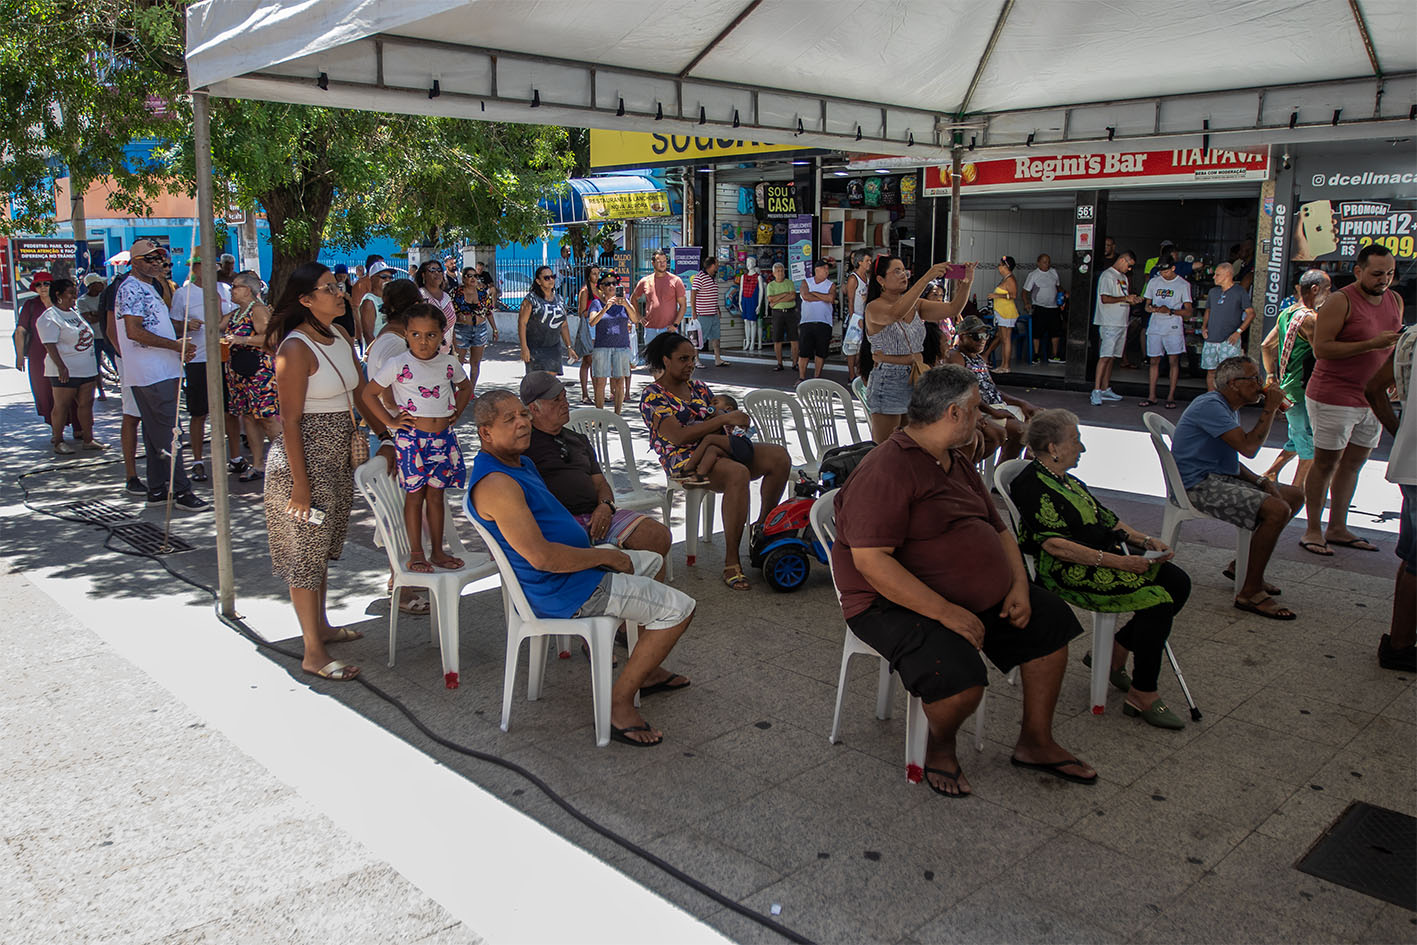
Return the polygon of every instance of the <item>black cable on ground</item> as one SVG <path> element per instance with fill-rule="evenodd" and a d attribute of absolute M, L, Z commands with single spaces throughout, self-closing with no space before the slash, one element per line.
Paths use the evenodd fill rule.
<path fill-rule="evenodd" d="M 814 945 L 811 939 L 761 913 L 749 908 L 702 882 L 580 811 L 535 774 L 517 764 L 495 754 L 467 747 L 437 734 L 397 697 L 386 691 L 360 674 L 353 679 L 397 710 L 430 741 L 453 752 L 506 769 L 525 779 L 578 822 L 664 872 L 672 878 L 730 910 L 767 928 L 798 945 Z M 47 473 L 108 465 L 114 461 L 106 459 L 87 463 L 70 463 L 40 467 L 21 474 L 16 481 L 23 493 L 23 505 L 32 512 L 65 521 L 102 528 L 107 534 L 102 547 L 120 554 L 156 561 L 170 576 L 211 596 L 216 618 L 260 648 L 271 651 L 299 663 L 304 655 L 279 646 L 264 639 L 240 617 L 228 617 L 220 612 L 219 595 L 215 588 L 177 572 L 161 555 L 115 547 L 110 544 L 114 536 L 113 525 L 34 506 L 25 479 Z"/>

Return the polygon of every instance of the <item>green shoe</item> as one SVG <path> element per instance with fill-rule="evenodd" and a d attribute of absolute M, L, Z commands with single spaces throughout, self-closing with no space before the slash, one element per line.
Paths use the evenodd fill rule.
<path fill-rule="evenodd" d="M 1126 692 L 1130 691 L 1131 685 L 1131 679 L 1124 665 L 1112 671 L 1109 675 L 1109 679 L 1112 685 L 1121 691 Z"/>
<path fill-rule="evenodd" d="M 1152 703 L 1151 707 L 1145 710 L 1141 710 L 1129 703 L 1123 703 L 1123 714 L 1130 717 L 1139 717 L 1147 723 L 1153 726 L 1166 729 L 1179 730 L 1185 728 L 1185 722 L 1168 708 L 1160 698 Z"/>

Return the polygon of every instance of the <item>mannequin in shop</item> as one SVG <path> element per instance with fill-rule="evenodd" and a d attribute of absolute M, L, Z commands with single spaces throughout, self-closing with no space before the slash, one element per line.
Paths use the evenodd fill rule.
<path fill-rule="evenodd" d="M 740 306 L 744 324 L 744 351 L 761 350 L 760 316 L 762 307 L 765 303 L 765 293 L 763 289 L 763 277 L 759 271 L 756 256 L 748 256 L 745 261 L 746 271 L 739 275 L 737 279 L 739 291 Z"/>

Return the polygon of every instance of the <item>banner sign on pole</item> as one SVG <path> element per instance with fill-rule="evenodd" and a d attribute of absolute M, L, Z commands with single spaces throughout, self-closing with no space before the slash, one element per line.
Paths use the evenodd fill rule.
<path fill-rule="evenodd" d="M 813 239 L 812 235 L 814 218 L 810 215 L 798 215 L 789 219 L 788 224 L 789 278 L 798 283 L 811 275 L 813 248 Z"/>
<path fill-rule="evenodd" d="M 606 219 L 634 219 L 669 215 L 670 209 L 666 194 L 661 191 L 646 191 L 642 192 L 582 194 L 581 199 L 588 220 Z"/>

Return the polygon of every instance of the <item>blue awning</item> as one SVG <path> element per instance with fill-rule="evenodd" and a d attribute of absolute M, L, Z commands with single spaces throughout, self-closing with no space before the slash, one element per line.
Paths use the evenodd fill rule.
<path fill-rule="evenodd" d="M 542 203 L 551 213 L 553 225 L 597 224 L 616 219 L 635 219 L 669 215 L 673 212 L 668 195 L 653 179 L 639 176 L 605 176 L 590 178 L 574 178 L 569 180 L 570 191 L 560 197 L 544 199 Z"/>

